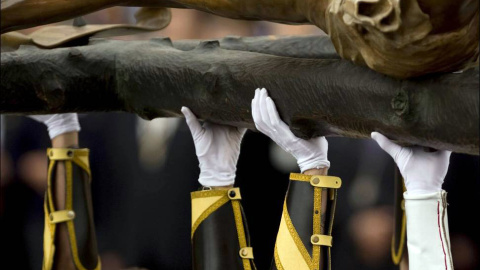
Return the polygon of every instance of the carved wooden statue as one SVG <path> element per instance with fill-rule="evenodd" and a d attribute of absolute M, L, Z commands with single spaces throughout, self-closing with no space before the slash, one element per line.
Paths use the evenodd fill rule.
<path fill-rule="evenodd" d="M 430 73 L 457 71 L 468 67 L 478 60 L 479 48 L 479 2 L 475 0 L 311 0 L 246 0 L 242 1 L 224 0 L 138 0 L 134 1 L 116 0 L 63 1 L 51 0 L 42 1 L 30 0 L 4 0 L 1 7 L 1 33 L 5 32 L 64 20 L 112 6 L 147 6 L 185 8 L 192 8 L 235 19 L 262 20 L 293 24 L 314 24 L 329 34 L 337 51 L 341 57 L 369 67 L 381 73 L 400 78 L 408 78 Z"/>

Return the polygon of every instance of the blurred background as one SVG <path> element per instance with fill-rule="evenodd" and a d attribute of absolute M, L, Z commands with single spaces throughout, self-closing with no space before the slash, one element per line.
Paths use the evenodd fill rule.
<path fill-rule="evenodd" d="M 114 270 L 137 266 L 149 269 L 191 269 L 190 228 L 190 192 L 198 189 L 198 164 L 191 135 L 183 119 L 160 119 L 146 121 L 128 113 L 92 113 L 80 115 L 80 145 L 91 149 L 90 159 L 93 177 L 92 188 L 97 237 L 104 270 Z M 337 270 L 352 269 L 395 269 L 390 258 L 390 244 L 393 228 L 394 162 L 371 140 L 328 138 L 329 144 L 330 174 L 341 177 L 344 184 L 340 190 L 334 228 L 333 268 Z M 1 254 L 0 269 L 41 269 L 43 229 L 43 195 L 46 187 L 47 159 L 45 152 L 50 143 L 45 126 L 25 117 L 3 115 L 1 121 L 1 168 L 0 213 Z M 262 134 L 248 131 L 244 139 L 238 166 L 236 185 L 242 189 L 243 205 L 247 216 L 258 269 L 269 269 L 288 181 L 288 174 L 298 170 L 295 160 Z M 453 153 L 444 188 L 448 193 L 450 234 L 455 270 L 480 270 L 480 220 L 475 216 L 479 213 L 480 199 L 480 178 L 479 157 Z M 158 32 L 117 38 L 122 39 L 147 39 L 166 35 L 173 39 L 213 39 L 231 35 L 246 36 L 269 35 L 320 35 L 325 34 L 313 26 L 290 26 L 265 22 L 250 22 L 227 19 L 196 11 L 172 9 L 173 20 L 167 28 Z M 84 16 L 88 23 L 135 23 L 133 15 L 136 9 L 115 7 Z M 28 28 L 24 33 L 34 31 Z"/>

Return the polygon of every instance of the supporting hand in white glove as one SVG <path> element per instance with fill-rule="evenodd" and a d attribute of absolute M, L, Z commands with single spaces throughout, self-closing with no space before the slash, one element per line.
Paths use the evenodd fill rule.
<path fill-rule="evenodd" d="M 202 126 L 194 114 L 186 107 L 182 107 L 181 111 L 184 115 L 193 137 L 197 156 L 199 160 L 200 172 L 199 182 L 204 186 L 210 187 L 229 186 L 234 184 L 237 161 L 239 157 L 241 140 L 247 129 L 229 126 L 219 125 L 211 123 L 206 123 Z"/>
<path fill-rule="evenodd" d="M 281 119 L 278 113 L 275 105 L 273 101 L 269 96 L 265 88 L 261 89 L 256 89 L 254 98 L 252 101 L 252 114 L 257 130 L 258 130 L 268 136 L 284 150 L 295 157 L 302 172 L 311 169 L 330 168 L 330 163 L 327 158 L 328 147 L 328 143 L 325 137 L 319 137 L 306 140 L 296 137 L 290 130 L 288 126 Z"/>
<path fill-rule="evenodd" d="M 52 139 L 62 134 L 70 132 L 76 132 L 80 131 L 80 127 L 77 114 L 75 113 L 67 113 L 63 114 L 41 115 L 30 115 L 29 117 L 39 122 L 44 123 L 47 127 L 50 138 Z"/>
<path fill-rule="evenodd" d="M 406 188 L 409 194 L 422 194 L 440 191 L 448 169 L 451 151 L 441 151 L 429 152 L 425 151 L 423 147 L 402 147 L 392 142 L 383 135 L 377 132 L 372 132 L 371 136 L 379 145 L 386 152 L 393 158 L 399 169 L 404 179 Z"/>

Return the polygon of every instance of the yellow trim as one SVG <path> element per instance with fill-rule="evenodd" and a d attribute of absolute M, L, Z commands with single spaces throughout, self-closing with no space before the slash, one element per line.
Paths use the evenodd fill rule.
<path fill-rule="evenodd" d="M 330 188 L 337 189 L 341 187 L 342 182 L 340 178 L 339 177 L 322 175 L 308 175 L 296 173 L 291 173 L 290 176 L 290 180 L 308 182 L 313 186 L 317 187 Z M 314 183 L 314 179 L 319 179 L 318 183 Z"/>
<path fill-rule="evenodd" d="M 242 215 L 240 207 L 240 201 L 235 199 L 232 199 L 231 201 L 234 214 L 235 222 L 237 230 L 238 237 L 240 249 L 246 248 L 247 246 L 246 238 L 244 228 Z M 251 270 L 251 268 L 250 259 L 246 258 L 242 258 L 243 265 L 245 270 Z"/>
<path fill-rule="evenodd" d="M 205 211 L 219 200 L 223 198 L 225 198 L 225 196 L 213 196 L 211 197 L 200 198 L 192 199 L 191 202 L 191 207 L 192 211 L 191 216 L 191 224 L 192 228 L 198 219 Z"/>
<path fill-rule="evenodd" d="M 399 265 L 403 256 L 404 244 L 405 244 L 406 224 L 406 216 L 404 212 L 402 215 L 402 223 L 400 239 L 399 248 L 397 252 L 395 249 L 395 236 L 392 237 L 391 246 L 391 254 L 393 262 L 395 265 Z"/>
<path fill-rule="evenodd" d="M 392 260 L 395 265 L 399 265 L 401 261 L 403 256 L 406 237 L 406 223 L 405 204 L 405 200 L 402 200 L 401 206 L 402 212 L 402 221 L 401 228 L 400 241 L 398 250 L 396 250 L 395 243 L 395 235 L 392 236 L 391 247 L 391 254 Z M 407 191 L 406 190 L 405 182 L 402 176 L 402 180 L 403 192 Z"/>
<path fill-rule="evenodd" d="M 284 213 L 282 216 L 276 241 L 277 253 L 278 261 L 277 266 L 279 262 L 285 270 L 308 270 L 312 269 L 312 261 L 308 253 L 303 244 L 298 236 L 297 232 L 292 233 L 288 225 L 290 223 L 286 220 L 288 219 L 284 209 Z"/>
<path fill-rule="evenodd" d="M 227 190 L 209 190 L 207 191 L 201 191 L 191 192 L 192 210 L 192 222 L 191 239 L 193 239 L 194 234 L 199 225 L 212 213 L 229 201 L 227 194 Z M 196 210 L 197 206 L 198 206 L 198 202 L 205 203 L 205 205 L 210 205 L 206 208 L 203 206 Z M 206 203 L 204 201 L 205 199 L 208 200 Z M 215 198 L 212 201 L 211 198 Z"/>
<path fill-rule="evenodd" d="M 284 270 L 283 266 L 282 265 L 279 257 L 277 248 L 277 244 L 275 242 L 274 253 L 274 257 L 275 265 L 277 269 L 278 270 Z"/>
<path fill-rule="evenodd" d="M 314 192 L 313 203 L 314 207 L 312 215 L 313 215 L 313 234 L 320 234 L 321 232 L 321 216 L 322 188 L 316 187 L 314 187 Z M 312 267 L 316 269 L 320 268 L 320 256 L 321 258 L 320 250 L 320 246 L 313 245 L 312 250 Z M 315 214 L 316 211 L 319 214 Z"/>
<path fill-rule="evenodd" d="M 299 236 L 293 224 L 289 215 L 288 209 L 286 204 L 286 200 L 285 199 L 283 209 L 282 218 L 284 218 L 285 222 L 287 228 L 289 233 L 293 239 L 295 243 L 295 244 L 302 255 L 302 256 L 309 266 L 311 269 L 312 265 L 311 257 Z"/>
<path fill-rule="evenodd" d="M 191 197 L 192 199 L 209 197 L 216 196 L 226 196 L 227 192 L 227 190 L 208 190 L 204 191 L 199 191 L 191 192 Z"/>
<path fill-rule="evenodd" d="M 193 224 L 192 226 L 191 235 L 191 239 L 193 239 L 194 234 L 199 225 L 212 213 L 225 204 L 229 201 L 228 196 L 227 198 L 226 193 L 224 193 L 224 196 L 219 199 L 200 214 Z M 199 200 L 200 197 L 195 198 Z M 192 199 L 192 203 L 194 199 Z"/>

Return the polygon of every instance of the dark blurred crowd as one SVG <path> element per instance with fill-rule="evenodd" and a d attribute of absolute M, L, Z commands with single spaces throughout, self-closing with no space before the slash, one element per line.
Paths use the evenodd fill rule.
<path fill-rule="evenodd" d="M 160 119 L 146 121 L 127 113 L 92 113 L 80 115 L 80 145 L 91 149 L 90 159 L 93 178 L 92 189 L 97 237 L 104 270 L 119 269 L 135 266 L 151 269 L 191 269 L 190 230 L 190 192 L 198 189 L 198 164 L 191 135 L 183 119 Z M 341 177 L 344 184 L 340 190 L 334 229 L 333 268 L 337 270 L 354 269 L 396 269 L 391 261 L 390 249 L 393 227 L 394 162 L 373 140 L 329 138 L 329 159 L 331 163 L 329 174 Z M 47 159 L 45 152 L 50 143 L 45 126 L 23 116 L 2 116 L 1 179 L 0 201 L 1 269 L 41 269 L 43 229 L 43 196 L 46 187 Z M 242 189 L 242 201 L 250 229 L 258 269 L 268 269 L 272 259 L 274 243 L 280 219 L 289 173 L 298 170 L 295 160 L 262 134 L 248 131 L 243 141 L 238 167 L 236 185 Z M 450 168 L 443 187 L 448 193 L 450 230 L 454 264 L 456 270 L 469 270 L 480 269 L 480 220 L 476 216 L 480 202 L 480 161 L 478 156 L 452 154 Z M 136 36 L 126 36 L 121 39 L 145 39 L 157 36 L 168 36 L 174 39 L 201 39 L 218 38 L 230 35 L 248 36 L 273 34 L 286 35 L 323 34 L 315 26 L 287 26 L 274 23 L 235 21 L 191 10 L 174 10 L 172 24 L 162 31 Z M 134 8 L 110 8 L 84 17 L 88 23 L 133 23 Z"/>

